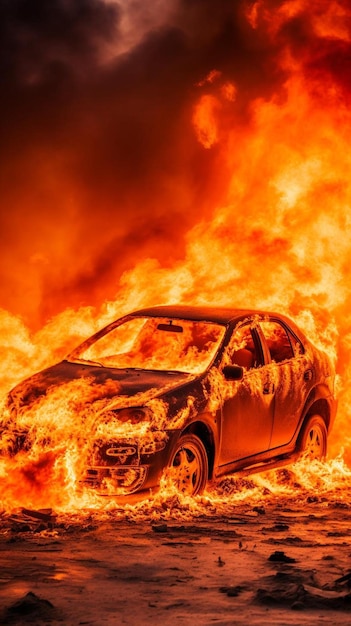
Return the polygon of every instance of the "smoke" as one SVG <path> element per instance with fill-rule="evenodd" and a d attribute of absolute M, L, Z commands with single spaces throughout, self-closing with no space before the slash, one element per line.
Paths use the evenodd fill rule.
<path fill-rule="evenodd" d="M 0 225 L 1 261 L 0 303 L 5 309 L 22 314 L 31 325 L 38 325 L 68 305 L 94 304 L 114 294 L 122 272 L 149 255 L 168 265 L 184 255 L 184 235 L 199 219 L 208 214 L 225 193 L 215 182 L 213 173 L 218 153 L 202 150 L 192 126 L 192 109 L 201 89 L 196 85 L 215 67 L 230 79 L 241 80 L 250 94 L 266 93 L 272 86 L 272 74 L 264 69 L 260 50 L 245 38 L 241 3 L 225 2 L 157 2 L 153 9 L 140 2 L 105 2 L 101 0 L 1 1 L 0 8 L 0 67 L 3 85 L 0 105 L 2 125 L 0 189 L 1 201 Z"/>
<path fill-rule="evenodd" d="M 306 80 L 314 81 L 315 87 L 327 99 L 335 85 L 344 93 L 349 90 L 349 73 L 344 71 L 350 59 L 350 43 L 346 35 L 345 18 L 350 16 L 345 3 L 280 2 L 275 0 L 244 1 L 176 0 L 159 2 L 84 0 L 0 0 L 0 68 L 2 79 L 1 119 L 0 224 L 0 306 L 21 316 L 34 328 L 68 306 L 95 305 L 115 296 L 121 275 L 147 257 L 155 259 L 164 267 L 171 267 L 185 257 L 188 233 L 202 220 L 210 220 L 216 208 L 227 202 L 232 190 L 232 167 L 240 168 L 240 161 L 230 162 L 222 149 L 229 131 L 236 131 L 239 152 L 241 136 L 252 131 L 253 102 L 286 98 L 286 80 L 299 62 Z M 204 119 L 199 108 L 205 97 L 216 104 Z"/>

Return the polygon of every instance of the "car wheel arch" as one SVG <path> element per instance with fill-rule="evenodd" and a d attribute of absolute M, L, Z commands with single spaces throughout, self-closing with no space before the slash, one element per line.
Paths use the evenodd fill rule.
<path fill-rule="evenodd" d="M 300 446 L 302 437 L 308 423 L 315 415 L 319 416 L 323 421 L 325 425 L 328 436 L 331 417 L 330 408 L 328 402 L 325 398 L 319 398 L 311 403 L 302 414 L 299 425 L 295 433 L 294 440 L 294 448 L 297 452 Z"/>
<path fill-rule="evenodd" d="M 301 424 L 299 429 L 299 433 L 301 432 L 309 419 L 314 415 L 318 415 L 322 418 L 325 423 L 326 428 L 328 433 L 331 419 L 330 408 L 328 402 L 326 398 L 315 398 L 305 412 L 304 417 Z"/>
<path fill-rule="evenodd" d="M 327 439 L 328 433 L 324 418 L 317 413 L 311 413 L 307 419 L 304 422 L 303 426 L 300 431 L 297 443 L 297 448 L 300 457 L 305 458 L 313 459 L 317 458 L 322 460 L 326 458 L 328 444 Z"/>
<path fill-rule="evenodd" d="M 215 455 L 215 439 L 214 434 L 212 430 L 206 422 L 200 420 L 197 420 L 188 425 L 180 434 L 180 438 L 185 435 L 190 434 L 197 436 L 200 439 L 204 446 L 207 454 L 208 460 L 208 479 L 211 480 L 213 476 L 214 463 Z"/>

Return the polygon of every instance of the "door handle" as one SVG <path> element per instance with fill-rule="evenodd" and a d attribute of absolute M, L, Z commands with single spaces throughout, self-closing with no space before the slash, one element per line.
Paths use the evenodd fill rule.
<path fill-rule="evenodd" d="M 265 385 L 264 383 L 263 392 L 265 394 L 273 394 L 275 388 L 273 383 L 266 383 Z"/>
<path fill-rule="evenodd" d="M 309 369 L 304 372 L 303 379 L 306 381 L 311 381 L 313 377 L 313 371 L 310 369 Z"/>

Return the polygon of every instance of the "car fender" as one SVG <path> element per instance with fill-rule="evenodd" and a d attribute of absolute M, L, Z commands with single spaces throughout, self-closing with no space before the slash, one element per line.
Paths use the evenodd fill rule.
<path fill-rule="evenodd" d="M 327 416 L 324 411 L 318 411 L 316 406 L 316 412 L 322 412 L 321 416 L 325 421 L 328 432 L 330 431 L 335 417 L 336 409 L 336 402 L 332 395 L 331 391 L 327 384 L 323 383 L 320 383 L 311 388 L 305 402 L 294 437 L 294 441 L 296 441 L 307 416 L 313 412 L 311 410 L 313 406 L 321 402 L 325 403 L 327 407 Z"/>
<path fill-rule="evenodd" d="M 208 455 L 209 467 L 209 476 L 211 479 L 213 472 L 213 468 L 215 467 L 217 460 L 219 445 L 219 425 L 220 421 L 217 416 L 207 412 L 199 414 L 182 429 L 179 433 L 179 435 L 174 443 L 174 448 L 180 438 L 186 434 L 191 433 L 199 437 L 205 446 Z"/>

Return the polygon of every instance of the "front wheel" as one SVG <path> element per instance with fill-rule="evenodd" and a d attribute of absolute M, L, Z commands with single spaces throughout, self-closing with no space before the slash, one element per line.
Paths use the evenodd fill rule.
<path fill-rule="evenodd" d="M 208 459 L 205 447 L 201 440 L 196 436 L 192 434 L 187 434 L 180 438 L 176 448 L 172 456 L 167 474 L 180 492 L 193 496 L 202 492 L 206 486 L 208 475 Z"/>
<path fill-rule="evenodd" d="M 309 418 L 303 429 L 300 441 L 300 449 L 301 457 L 310 460 L 316 459 L 321 460 L 325 458 L 327 451 L 327 429 L 324 420 L 319 415 L 315 415 Z"/>

